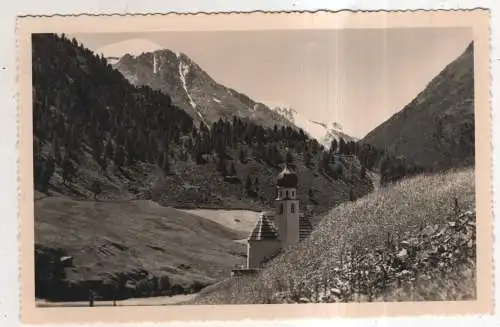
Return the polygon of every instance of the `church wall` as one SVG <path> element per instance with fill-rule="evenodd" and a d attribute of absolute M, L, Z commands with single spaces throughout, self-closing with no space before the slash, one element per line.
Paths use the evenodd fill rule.
<path fill-rule="evenodd" d="M 247 268 L 259 268 L 264 260 L 278 253 L 281 247 L 279 240 L 255 240 L 253 241 L 249 241 L 247 248 Z"/>
<path fill-rule="evenodd" d="M 300 216 L 299 200 L 285 200 L 281 201 L 277 201 L 276 204 L 277 209 L 275 219 L 275 223 L 278 230 L 279 237 L 282 242 L 282 246 L 286 247 L 297 244 L 299 241 L 299 214 Z"/>
<path fill-rule="evenodd" d="M 299 200 L 293 201 L 287 201 L 287 212 L 286 221 L 287 219 L 286 228 L 287 226 L 286 233 L 286 246 L 292 246 L 298 243 L 299 241 Z M 294 207 L 294 212 L 291 211 L 292 204 Z"/>

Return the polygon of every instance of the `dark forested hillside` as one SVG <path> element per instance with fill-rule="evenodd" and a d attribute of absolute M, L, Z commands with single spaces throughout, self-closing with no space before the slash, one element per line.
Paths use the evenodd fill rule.
<path fill-rule="evenodd" d="M 457 167 L 473 166 L 475 154 L 474 119 L 474 51 L 472 42 L 460 56 L 441 71 L 414 100 L 410 102 L 407 106 L 369 133 L 362 141 L 382 149 L 390 149 L 394 154 L 403 156 L 409 160 L 422 166 L 427 170 L 439 171 Z"/>
<path fill-rule="evenodd" d="M 43 194 L 61 194 L 84 198 L 115 199 L 150 198 L 166 205 L 260 209 L 270 206 L 274 197 L 274 179 L 285 162 L 294 168 L 299 176 L 299 194 L 304 204 L 313 204 L 317 210 L 323 211 L 338 203 L 361 196 L 372 190 L 373 185 L 359 159 L 345 146 L 327 152 L 317 141 L 309 138 L 303 131 L 288 127 L 266 127 L 237 117 L 216 121 L 207 128 L 203 125 L 198 129 L 189 114 L 172 104 L 170 96 L 145 86 L 137 87 L 131 84 L 102 57 L 98 57 L 74 40 L 51 34 L 38 34 L 33 36 L 34 148 L 35 188 Z"/>
<path fill-rule="evenodd" d="M 55 35 L 33 35 L 34 150 L 36 187 L 45 191 L 49 185 L 49 180 L 57 167 L 61 168 L 65 182 L 71 182 L 80 163 L 88 152 L 105 172 L 111 161 L 117 169 L 141 161 L 149 161 L 153 162 L 163 155 L 172 143 L 179 142 L 180 136 L 190 132 L 192 128 L 192 121 L 186 113 L 172 105 L 169 96 L 146 88 L 136 88 L 130 85 L 120 73 L 112 69 L 103 58 L 96 57 L 92 52 L 73 42 Z M 52 151 L 46 156 L 42 148 L 50 142 Z"/>

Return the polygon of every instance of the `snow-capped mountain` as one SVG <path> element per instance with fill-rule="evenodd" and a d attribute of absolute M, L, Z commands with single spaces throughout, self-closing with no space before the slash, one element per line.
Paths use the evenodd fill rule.
<path fill-rule="evenodd" d="M 339 137 L 347 141 L 356 141 L 356 139 L 342 132 L 342 128 L 339 124 L 334 122 L 329 125 L 319 122 L 311 120 L 303 116 L 294 109 L 293 108 L 279 107 L 274 107 L 273 110 L 281 115 L 286 119 L 309 134 L 309 135 L 317 140 L 324 146 L 328 148 L 335 137 L 338 141 Z"/>
<path fill-rule="evenodd" d="M 112 66 L 116 64 L 120 59 L 121 58 L 117 57 L 109 56 L 111 57 L 106 57 L 106 61 L 111 65 L 112 65 Z"/>
<path fill-rule="evenodd" d="M 154 89 L 170 95 L 173 103 L 187 112 L 196 122 L 210 125 L 221 118 L 231 119 L 235 115 L 243 119 L 249 119 L 255 122 L 268 127 L 281 126 L 294 126 L 279 114 L 268 107 L 251 99 L 247 96 L 223 85 L 218 83 L 190 58 L 182 53 L 177 53 L 167 49 L 163 49 L 141 54 L 137 56 L 128 54 L 123 56 L 113 66 L 123 74 L 133 85 L 146 85 Z"/>

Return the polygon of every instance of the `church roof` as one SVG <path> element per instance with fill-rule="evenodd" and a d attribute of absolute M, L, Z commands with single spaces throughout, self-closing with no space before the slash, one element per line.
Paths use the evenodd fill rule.
<path fill-rule="evenodd" d="M 266 216 L 262 215 L 261 215 L 258 221 L 250 235 L 249 239 L 247 240 L 268 240 L 277 239 L 277 233 L 273 225 Z"/>
<path fill-rule="evenodd" d="M 285 165 L 284 169 L 281 172 L 278 176 L 276 182 L 278 186 L 286 188 L 296 188 L 298 183 L 298 178 L 295 172 L 293 172 Z"/>

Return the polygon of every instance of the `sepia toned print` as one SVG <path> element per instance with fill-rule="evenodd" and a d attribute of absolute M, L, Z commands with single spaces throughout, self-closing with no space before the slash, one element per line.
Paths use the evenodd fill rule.
<path fill-rule="evenodd" d="M 22 17 L 18 21 L 19 55 L 22 319 L 25 323 L 130 322 L 181 320 L 289 319 L 302 317 L 488 313 L 492 312 L 491 201 L 488 11 L 459 11 L 266 13 L 199 14 L 195 15 Z"/>

